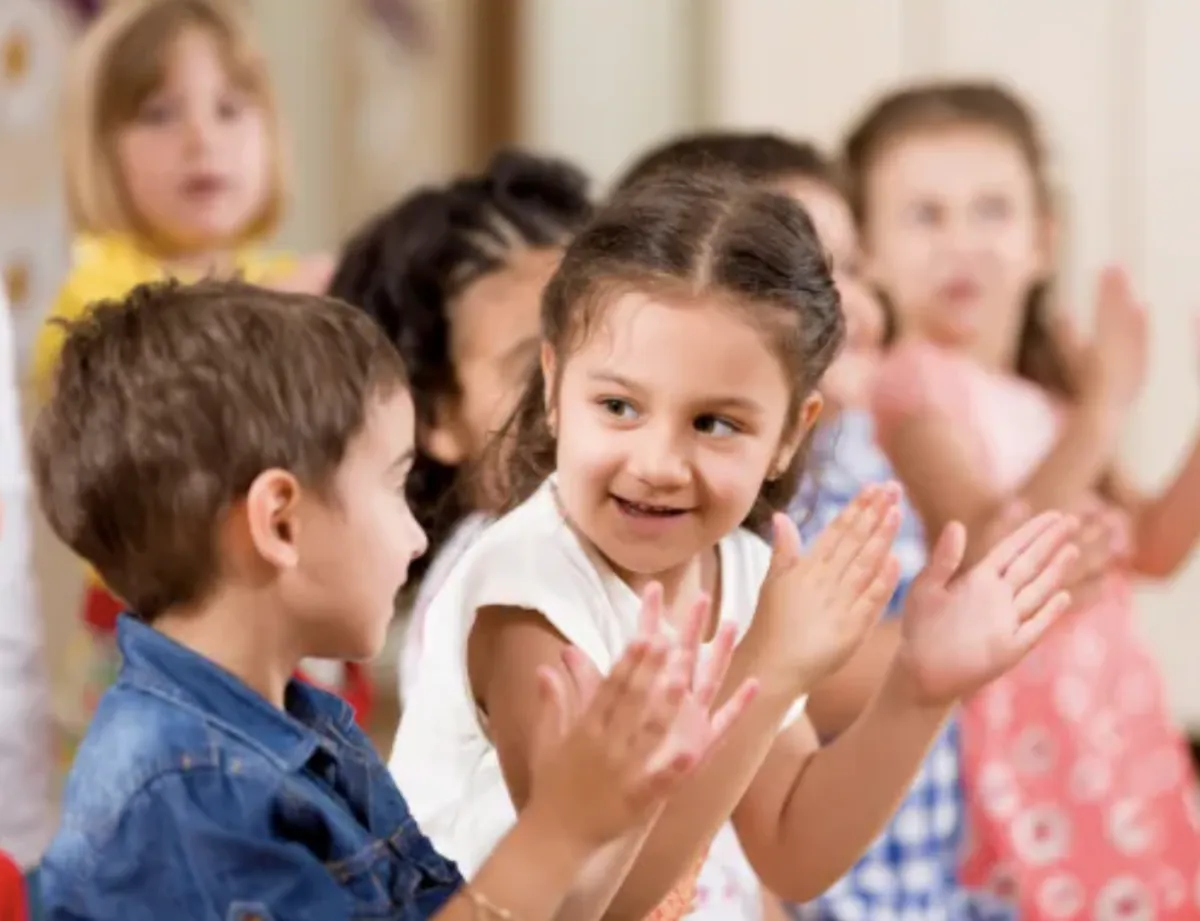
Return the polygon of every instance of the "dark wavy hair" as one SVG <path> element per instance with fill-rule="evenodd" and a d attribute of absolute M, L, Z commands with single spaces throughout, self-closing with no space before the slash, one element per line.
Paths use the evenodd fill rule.
<path fill-rule="evenodd" d="M 410 375 L 419 443 L 422 429 L 434 424 L 437 401 L 457 395 L 460 386 L 450 352 L 450 310 L 454 299 L 479 278 L 504 268 L 515 246 L 563 246 L 592 213 L 586 175 L 567 163 L 514 150 L 498 153 L 482 173 L 461 176 L 444 185 L 422 187 L 368 222 L 344 246 L 328 293 L 361 308 L 377 321 L 401 353 Z M 430 549 L 413 573 L 416 577 L 470 509 L 460 472 L 419 451 L 408 484 L 408 499 L 418 521 L 429 535 Z"/>

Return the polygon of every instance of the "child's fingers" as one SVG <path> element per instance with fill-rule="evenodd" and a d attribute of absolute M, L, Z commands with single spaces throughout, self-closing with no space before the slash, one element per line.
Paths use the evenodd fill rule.
<path fill-rule="evenodd" d="M 1035 646 L 1045 634 L 1070 607 L 1072 602 L 1071 594 L 1066 591 L 1060 591 L 1055 594 L 1020 625 L 1014 636 L 1016 658 L 1020 658 Z"/>
<path fill-rule="evenodd" d="M 704 753 L 706 755 L 722 742 L 732 725 L 734 725 L 757 695 L 760 687 L 756 679 L 747 679 L 733 692 L 727 700 L 712 716 L 710 742 Z"/>
<path fill-rule="evenodd" d="M 848 562 L 840 577 L 840 590 L 851 598 L 866 590 L 887 563 L 900 525 L 901 513 L 896 506 L 888 508 L 875 529 Z M 851 542 L 845 540 L 843 548 Z"/>
<path fill-rule="evenodd" d="M 788 571 L 801 560 L 801 540 L 796 525 L 786 514 L 778 513 L 772 517 L 772 553 L 767 577 L 781 574 Z"/>
<path fill-rule="evenodd" d="M 1083 581 L 1095 577 L 1109 567 L 1116 553 L 1113 544 L 1111 531 L 1103 516 L 1090 515 L 1085 521 L 1071 540 L 1079 551 L 1071 566 L 1069 577 L 1071 581 Z"/>
<path fill-rule="evenodd" d="M 844 537 L 853 530 L 859 517 L 874 506 L 878 498 L 881 487 L 875 484 L 870 484 L 862 489 L 854 499 L 826 526 L 822 530 L 813 543 L 809 552 L 809 558 L 819 564 L 829 563 Z"/>
<path fill-rule="evenodd" d="M 944 588 L 958 572 L 964 559 L 968 539 L 966 529 L 961 522 L 951 521 L 942 530 L 919 577 L 927 584 Z"/>
<path fill-rule="evenodd" d="M 871 583 L 860 593 L 850 606 L 850 622 L 863 625 L 864 629 L 876 622 L 894 594 L 899 581 L 900 569 L 898 560 L 893 556 L 889 555 Z"/>
<path fill-rule="evenodd" d="M 1070 516 L 1060 516 L 1058 520 L 1040 532 L 1000 573 L 1015 595 L 1020 593 L 1024 587 L 1034 581 L 1055 558 L 1059 551 L 1069 540 L 1077 528 L 1077 520 Z"/>
<path fill-rule="evenodd" d="M 625 697 L 634 674 L 639 671 L 650 652 L 654 641 L 647 638 L 637 638 L 628 646 L 609 674 L 600 684 L 588 711 L 595 713 L 603 726 L 611 725 L 617 702 Z"/>
<path fill-rule="evenodd" d="M 630 671 L 619 692 L 615 695 L 608 713 L 606 725 L 616 744 L 634 744 L 642 732 L 648 710 L 652 707 L 656 684 L 667 677 L 670 648 L 665 638 L 655 637 L 647 640 L 648 647 L 645 653 Z"/>
<path fill-rule="evenodd" d="M 1014 560 L 1045 531 L 1061 522 L 1064 516 L 1060 511 L 1046 511 L 1032 518 L 996 544 L 988 553 L 984 562 L 1000 574 L 1005 573 Z"/>
<path fill-rule="evenodd" d="M 648 584 L 642 594 L 642 603 L 639 621 L 639 635 L 643 637 L 652 637 L 659 634 L 663 615 L 663 588 L 659 582 L 653 581 Z"/>
<path fill-rule="evenodd" d="M 698 759 L 694 753 L 683 751 L 665 752 L 651 760 L 641 778 L 630 793 L 630 799 L 641 808 L 646 808 L 670 795 L 696 766 Z"/>
<path fill-rule="evenodd" d="M 732 622 L 720 624 L 713 641 L 710 645 L 707 661 L 700 667 L 701 675 L 694 688 L 694 696 L 698 705 L 707 713 L 714 703 L 723 683 L 733 656 L 733 651 L 736 643 L 737 625 Z"/>
<path fill-rule="evenodd" d="M 572 691 L 575 695 L 580 709 L 589 705 L 594 698 L 603 680 L 603 676 L 589 657 L 576 647 L 569 646 L 564 648 L 562 656 L 564 666 L 571 679 Z"/>
<path fill-rule="evenodd" d="M 703 636 L 708 626 L 711 609 L 711 598 L 704 593 L 698 600 L 691 605 L 683 620 L 679 640 L 680 652 L 683 658 L 690 684 L 694 686 L 693 678 L 699 661 Z"/>
<path fill-rule="evenodd" d="M 635 713 L 631 707 L 630 718 L 636 720 L 638 724 L 629 741 L 627 756 L 632 762 L 641 762 L 653 757 L 654 753 L 662 749 L 664 740 L 670 738 L 675 750 L 683 750 L 688 748 L 686 736 L 676 730 L 683 703 L 687 696 L 690 675 L 680 670 L 675 663 L 669 663 L 657 677 L 642 707 Z M 706 720 L 706 713 L 697 715 Z"/>
<path fill-rule="evenodd" d="M 847 570 L 882 525 L 895 500 L 890 493 L 881 487 L 870 505 L 860 510 L 854 517 L 826 562 L 822 564 L 832 578 L 841 581 Z"/>
<path fill-rule="evenodd" d="M 1014 597 L 1019 620 L 1023 622 L 1034 616 L 1047 602 L 1061 590 L 1066 580 L 1067 572 L 1078 556 L 1079 551 L 1073 544 L 1058 547 L 1055 554 L 1035 577 L 1024 586 Z"/>

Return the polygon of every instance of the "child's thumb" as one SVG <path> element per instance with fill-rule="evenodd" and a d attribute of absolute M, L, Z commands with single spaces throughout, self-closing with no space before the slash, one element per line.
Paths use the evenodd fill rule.
<path fill-rule="evenodd" d="M 802 544 L 796 524 L 785 514 L 777 512 L 772 518 L 772 554 L 768 576 L 777 576 L 787 572 L 801 560 Z"/>
<path fill-rule="evenodd" d="M 965 555 L 967 535 L 965 527 L 959 522 L 953 520 L 944 528 L 931 552 L 926 566 L 921 575 L 922 580 L 934 586 L 945 587 L 956 574 L 962 564 Z"/>

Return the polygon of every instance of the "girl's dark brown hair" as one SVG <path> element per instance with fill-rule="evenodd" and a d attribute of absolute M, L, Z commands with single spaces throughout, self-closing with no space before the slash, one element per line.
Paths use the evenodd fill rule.
<path fill-rule="evenodd" d="M 648 151 L 632 163 L 618 181 L 615 187 L 619 192 L 660 172 L 688 170 L 729 170 L 747 182 L 764 184 L 803 179 L 829 186 L 842 194 L 842 178 L 838 166 L 813 143 L 764 132 L 705 131 L 677 136 Z"/>
<path fill-rule="evenodd" d="M 865 240 L 870 203 L 867 198 L 869 172 L 892 146 L 913 134 L 974 127 L 993 131 L 1009 139 L 1023 157 L 1031 173 L 1042 211 L 1049 216 L 1053 209 L 1053 196 L 1047 169 L 1045 145 L 1035 116 L 1021 100 L 1002 86 L 989 82 L 941 81 L 914 85 L 885 96 L 873 105 L 850 132 L 843 147 L 848 199 Z M 1078 388 L 1066 354 L 1054 330 L 1050 278 L 1037 282 L 1027 294 L 1016 359 L 1015 373 L 1067 400 L 1076 396 Z M 889 313 L 893 312 L 885 296 L 881 298 Z"/>
<path fill-rule="evenodd" d="M 673 292 L 732 303 L 761 328 L 794 384 L 786 426 L 796 425 L 803 400 L 812 391 L 844 341 L 844 324 L 840 302 L 823 250 L 806 212 L 789 198 L 745 182 L 726 171 L 661 171 L 617 193 L 574 238 L 542 298 L 542 336 L 559 357 L 558 365 L 585 340 L 612 296 L 631 289 Z M 506 450 L 510 507 L 523 502 L 556 467 L 556 440 L 547 423 L 544 381 L 540 366 L 531 376 L 516 410 L 496 442 L 513 448 Z M 805 451 L 800 450 L 782 476 L 765 482 L 745 524 L 755 529 L 766 527 L 772 512 L 787 508 L 803 471 Z"/>
<path fill-rule="evenodd" d="M 498 152 L 483 172 L 459 177 L 445 184 L 420 188 L 367 222 L 343 247 L 328 293 L 362 309 L 379 323 L 402 356 L 410 374 L 419 445 L 406 488 L 408 502 L 429 540 L 429 550 L 410 566 L 410 582 L 417 580 L 462 520 L 474 510 L 469 481 L 473 469 L 445 465 L 419 447 L 425 433 L 435 424 L 438 401 L 460 395 L 460 384 L 450 349 L 453 303 L 475 281 L 505 268 L 521 248 L 560 247 L 591 213 L 587 177 L 571 164 L 515 149 Z"/>

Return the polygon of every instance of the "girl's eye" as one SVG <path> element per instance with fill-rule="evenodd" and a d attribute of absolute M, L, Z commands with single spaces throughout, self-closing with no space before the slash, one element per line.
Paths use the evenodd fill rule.
<path fill-rule="evenodd" d="M 981 200 L 976 206 L 978 211 L 981 216 L 987 219 L 1000 220 L 1008 216 L 1010 209 L 1008 200 L 1002 196 L 990 196 Z"/>
<path fill-rule="evenodd" d="M 155 125 L 163 124 L 170 120 L 174 114 L 174 107 L 165 101 L 153 101 L 142 106 L 137 115 L 137 119 L 144 124 Z"/>
<path fill-rule="evenodd" d="M 909 211 L 910 219 L 916 223 L 927 225 L 935 224 L 939 216 L 937 207 L 932 202 L 920 202 L 910 206 Z"/>
<path fill-rule="evenodd" d="M 235 119 L 241 115 L 245 107 L 243 101 L 239 98 L 228 98 L 221 101 L 218 110 L 219 117 L 224 120 L 231 120 Z"/>
<path fill-rule="evenodd" d="M 632 404 L 625 400 L 617 398 L 606 398 L 600 401 L 600 404 L 609 414 L 622 419 L 631 419 L 636 418 L 637 413 Z"/>
<path fill-rule="evenodd" d="M 719 437 L 726 437 L 737 434 L 740 430 L 734 423 L 713 415 L 702 415 L 695 419 L 693 425 L 696 431 Z"/>

